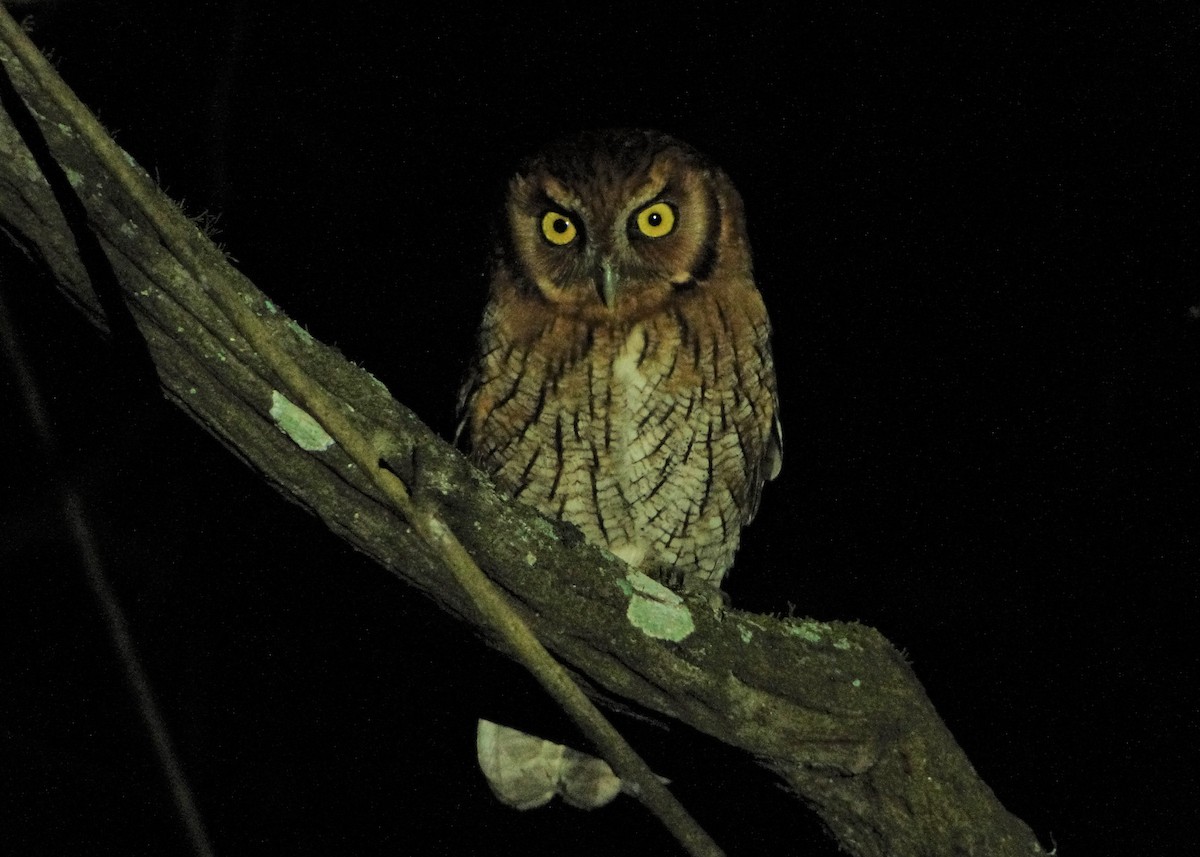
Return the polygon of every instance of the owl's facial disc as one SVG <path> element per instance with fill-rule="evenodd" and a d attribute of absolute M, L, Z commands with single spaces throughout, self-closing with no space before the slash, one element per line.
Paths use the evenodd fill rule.
<path fill-rule="evenodd" d="M 656 154 L 649 163 L 619 164 L 620 170 L 593 163 L 556 165 L 560 176 L 541 165 L 528 174 L 516 176 L 510 186 L 509 225 L 517 270 L 552 304 L 593 318 L 639 316 L 662 306 L 676 294 L 695 286 L 710 270 L 715 257 L 716 203 L 706 172 L 686 169 L 676 148 Z"/>

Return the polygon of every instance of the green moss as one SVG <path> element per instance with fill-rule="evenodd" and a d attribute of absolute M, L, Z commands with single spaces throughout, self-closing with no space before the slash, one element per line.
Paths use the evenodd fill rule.
<path fill-rule="evenodd" d="M 313 342 L 313 337 L 303 327 L 293 320 L 288 320 L 286 326 L 293 331 L 305 345 L 311 345 Z"/>
<path fill-rule="evenodd" d="M 390 397 L 390 392 L 386 386 L 386 385 L 370 372 L 366 372 L 367 376 L 371 382 L 384 392 L 388 392 Z"/>
<path fill-rule="evenodd" d="M 558 535 L 552 524 L 541 518 L 533 519 L 531 526 L 539 532 L 542 536 L 558 542 Z"/>
<path fill-rule="evenodd" d="M 788 633 L 794 636 L 798 636 L 812 643 L 818 643 L 823 641 L 823 635 L 831 630 L 828 624 L 811 620 L 804 620 L 799 622 L 789 622 L 786 626 Z"/>

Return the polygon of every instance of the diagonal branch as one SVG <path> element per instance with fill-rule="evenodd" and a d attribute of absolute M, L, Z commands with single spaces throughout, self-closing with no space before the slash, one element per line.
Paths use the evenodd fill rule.
<path fill-rule="evenodd" d="M 273 390 L 271 414 L 304 451 L 325 452 L 335 443 L 348 455 L 352 467 L 365 476 L 450 570 L 460 588 L 468 594 L 485 628 L 499 638 L 515 659 L 530 672 L 598 748 L 637 798 L 656 815 L 691 855 L 714 857 L 724 854 L 546 649 L 477 565 L 432 504 L 417 505 L 405 485 L 381 460 L 381 452 L 353 425 L 340 401 L 306 372 L 276 340 L 238 289 L 244 278 L 230 276 L 232 269 L 210 271 L 192 250 L 191 238 L 196 230 L 125 155 L 10 18 L 0 8 L 0 35 L 39 87 L 70 120 L 69 125 L 153 229 L 168 250 L 180 260 L 189 275 L 209 296 L 246 342 L 305 410 L 283 404 L 285 397 Z M 285 414 L 292 423 L 290 431 L 283 421 Z M 63 193 L 78 201 L 73 192 L 63 189 Z"/>
<path fill-rule="evenodd" d="M 280 392 L 288 387 L 189 272 L 189 266 L 234 284 L 246 307 L 299 369 L 336 397 L 353 431 L 370 440 L 420 503 L 434 509 L 548 648 L 605 693 L 627 698 L 746 750 L 778 773 L 794 792 L 817 811 L 848 852 L 860 855 L 976 854 L 1023 855 L 1042 853 L 1030 829 L 1003 809 L 946 730 L 905 660 L 876 631 L 857 624 L 775 618 L 672 601 L 611 556 L 583 542 L 578 532 L 510 501 L 392 397 L 377 380 L 310 336 L 235 270 L 199 230 L 177 215 L 187 251 L 175 253 L 82 139 L 74 124 L 3 44 L 0 63 L 38 124 L 40 141 L 17 131 L 14 104 L 0 115 L 0 226 L 50 271 L 64 293 L 98 324 L 113 328 L 125 312 L 137 326 L 165 394 L 287 497 L 307 507 L 333 530 L 503 648 L 425 539 L 394 512 L 375 483 L 340 445 L 331 445 Z M 79 224 L 42 172 L 47 155 L 53 158 L 103 251 L 103 266 L 79 251 Z M 102 300 L 104 268 L 115 278 L 121 301 Z"/>

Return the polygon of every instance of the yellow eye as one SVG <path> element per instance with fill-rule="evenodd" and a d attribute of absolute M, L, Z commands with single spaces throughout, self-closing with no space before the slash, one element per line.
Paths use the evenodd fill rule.
<path fill-rule="evenodd" d="M 572 242 L 577 234 L 577 228 L 569 218 L 557 211 L 548 211 L 542 216 L 541 225 L 543 235 L 552 245 L 563 246 Z"/>
<path fill-rule="evenodd" d="M 675 213 L 673 208 L 665 202 L 659 202 L 648 206 L 640 211 L 636 217 L 637 229 L 644 235 L 651 238 L 659 238 L 667 235 L 673 231 L 675 224 Z"/>

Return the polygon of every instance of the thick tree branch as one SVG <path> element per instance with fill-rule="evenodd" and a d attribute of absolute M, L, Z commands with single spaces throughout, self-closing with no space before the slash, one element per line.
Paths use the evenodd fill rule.
<path fill-rule="evenodd" d="M 482 568 L 519 605 L 527 622 L 549 649 L 603 692 L 627 698 L 744 749 L 776 771 L 822 817 L 847 851 L 860 855 L 1025 855 L 1043 853 L 1031 831 L 1002 807 L 947 732 L 904 659 L 875 630 L 855 624 L 777 619 L 732 610 L 716 615 L 703 604 L 658 604 L 641 579 L 613 557 L 583 542 L 577 532 L 510 501 L 392 397 L 378 381 L 308 335 L 235 271 L 198 229 L 189 226 L 188 252 L 209 275 L 232 282 L 278 344 L 304 371 L 341 400 L 355 429 L 373 441 L 420 502 L 435 506 Z M 317 514 L 331 529 L 464 620 L 480 628 L 477 614 L 428 545 L 391 511 L 378 490 L 340 447 L 305 441 L 298 411 L 278 394 L 284 387 L 178 259 L 157 239 L 157 233 L 7 48 L 0 44 L 0 61 L 12 84 L 0 122 L 0 227 L 48 268 L 62 289 L 94 322 L 114 328 L 117 312 L 130 314 L 168 397 L 290 498 Z M 13 95 L 18 94 L 37 121 L 37 135 L 18 132 Z M 81 230 L 98 237 L 103 260 L 79 253 Z M 104 277 L 114 275 L 121 301 L 104 300 Z M 82 206 L 73 213 L 67 195 Z"/>
<path fill-rule="evenodd" d="M 271 415 L 303 450 L 322 453 L 336 443 L 357 469 L 451 571 L 458 586 L 467 593 L 485 627 L 542 686 L 604 756 L 635 796 L 659 819 L 692 856 L 717 857 L 724 854 L 543 645 L 473 559 L 452 530 L 441 519 L 435 503 L 418 504 L 396 474 L 381 462 L 381 450 L 351 422 L 343 403 L 304 370 L 278 342 L 239 287 L 244 279 L 207 267 L 192 250 L 194 228 L 127 157 L 4 11 L 0 8 L 0 37 L 19 59 L 25 71 L 69 119 L 69 124 L 122 194 L 149 223 L 165 247 L 180 260 L 188 276 L 202 288 L 273 375 L 282 381 L 287 394 L 304 406 L 302 413 L 273 390 Z M 74 193 L 63 186 L 60 194 L 75 200 Z M 86 220 L 87 214 L 72 206 L 78 219 Z M 14 112 L 21 110 L 14 97 L 9 97 Z M 54 165 L 45 163 L 44 170 L 54 174 Z M 121 312 L 124 303 L 118 300 L 114 311 Z M 29 127 L 29 137 L 41 136 Z M 85 226 L 78 233 L 91 237 Z"/>

